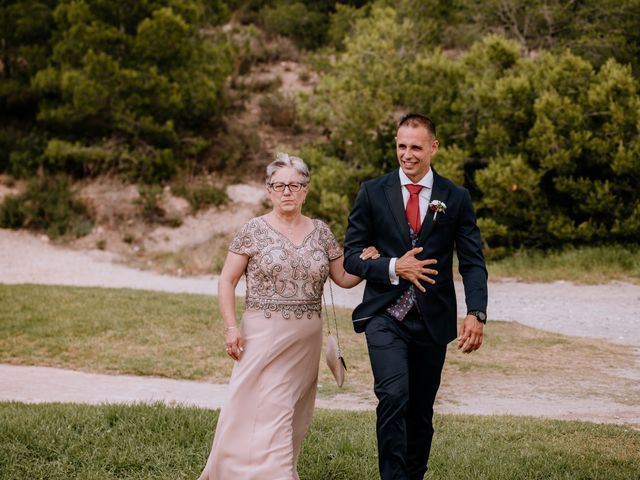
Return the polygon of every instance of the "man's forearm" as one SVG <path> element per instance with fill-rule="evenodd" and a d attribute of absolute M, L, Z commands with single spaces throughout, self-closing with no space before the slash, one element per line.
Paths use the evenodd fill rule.
<path fill-rule="evenodd" d="M 375 259 L 362 260 L 359 258 L 361 250 L 353 252 L 351 251 L 347 251 L 345 256 L 344 267 L 347 272 L 362 278 L 366 280 L 381 283 L 390 283 L 389 272 L 389 264 L 391 259 L 388 257 L 382 257 Z"/>

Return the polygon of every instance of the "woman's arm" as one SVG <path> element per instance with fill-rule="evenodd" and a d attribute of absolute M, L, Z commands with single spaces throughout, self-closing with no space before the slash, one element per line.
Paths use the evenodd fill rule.
<path fill-rule="evenodd" d="M 336 284 L 344 288 L 352 288 L 361 282 L 362 278 L 348 273 L 344 268 L 344 256 L 335 259 L 330 262 L 330 277 Z M 363 260 L 374 259 L 381 257 L 378 251 L 373 245 L 364 249 L 359 257 Z"/>
<path fill-rule="evenodd" d="M 227 348 L 227 353 L 236 360 L 238 361 L 244 349 L 244 339 L 237 323 L 235 308 L 235 290 L 238 283 L 245 271 L 249 260 L 249 256 L 238 254 L 230 251 L 227 255 L 218 283 L 218 302 L 225 329 L 225 341 Z"/>

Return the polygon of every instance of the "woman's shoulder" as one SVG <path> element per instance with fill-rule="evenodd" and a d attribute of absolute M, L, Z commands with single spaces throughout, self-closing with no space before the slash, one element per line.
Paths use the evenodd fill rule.
<path fill-rule="evenodd" d="M 316 233 L 318 242 L 325 250 L 330 261 L 342 256 L 342 249 L 335 236 L 328 225 L 323 221 L 319 219 L 314 219 L 315 228 L 314 230 Z"/>
<path fill-rule="evenodd" d="M 266 230 L 259 217 L 255 217 L 246 221 L 238 230 L 231 242 L 229 248 L 230 251 L 251 256 L 256 250 L 257 238 L 263 237 Z"/>
<path fill-rule="evenodd" d="M 331 231 L 330 228 L 327 223 L 320 219 L 316 219 L 314 218 L 310 220 L 313 222 L 315 228 L 320 231 Z"/>
<path fill-rule="evenodd" d="M 248 220 L 242 225 L 241 230 L 253 229 L 257 227 L 262 226 L 264 221 L 262 217 L 263 216 L 257 216 Z"/>
<path fill-rule="evenodd" d="M 263 220 L 259 217 L 254 217 L 248 220 L 239 227 L 237 231 L 236 236 L 242 237 L 255 234 L 262 231 L 264 226 Z"/>
<path fill-rule="evenodd" d="M 336 241 L 335 236 L 332 231 L 328 224 L 322 220 L 318 219 L 313 219 L 314 227 L 314 231 L 317 232 L 318 237 L 322 240 L 330 241 L 332 242 Z"/>

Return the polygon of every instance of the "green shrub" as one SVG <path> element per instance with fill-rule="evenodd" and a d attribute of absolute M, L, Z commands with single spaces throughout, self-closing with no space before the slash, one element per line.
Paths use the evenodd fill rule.
<path fill-rule="evenodd" d="M 49 237 L 54 239 L 63 236 L 79 237 L 89 234 L 93 227 L 84 204 L 75 197 L 68 177 L 61 176 L 36 178 L 28 182 L 26 190 L 23 194 L 7 198 L 0 207 L 0 226 L 7 228 L 25 228 L 37 231 L 45 231 Z"/>
<path fill-rule="evenodd" d="M 366 178 L 374 176 L 377 172 L 371 164 L 359 169 L 352 168 L 321 146 L 306 146 L 296 153 L 308 164 L 311 170 L 311 188 L 308 195 L 304 210 L 306 214 L 312 217 L 324 219 L 329 225 L 338 240 L 342 242 L 346 229 L 347 220 L 352 203 L 356 196 L 361 182 Z"/>
<path fill-rule="evenodd" d="M 23 135 L 18 129 L 3 125 L 0 129 L 0 172 L 5 172 L 10 170 L 10 153 L 15 147 L 17 143 Z"/>
<path fill-rule="evenodd" d="M 210 171 L 218 171 L 223 170 L 235 172 L 241 178 L 248 174 L 255 173 L 248 170 L 250 166 L 257 163 L 263 165 L 260 160 L 267 157 L 262 141 L 261 137 L 255 129 L 239 123 L 233 123 L 229 124 L 225 124 L 219 131 L 213 142 L 211 149 L 202 165 L 203 168 Z M 260 166 L 260 173 L 262 173 L 262 166 Z"/>
<path fill-rule="evenodd" d="M 311 74 L 308 70 L 304 70 L 300 72 L 298 77 L 301 82 L 306 83 L 311 79 Z"/>
<path fill-rule="evenodd" d="M 222 1 L 189 0 L 174 2 L 135 2 L 125 9 L 116 3 L 99 0 L 79 0 L 72 2 L 12 2 L 0 8 L 0 17 L 8 28 L 4 35 L 3 75 L 0 81 L 0 115 L 3 125 L 17 126 L 21 135 L 0 133 L 0 171 L 7 171 L 18 177 L 29 177 L 42 170 L 46 174 L 62 173 L 83 177 L 109 172 L 121 173 L 134 180 L 158 182 L 169 178 L 188 161 L 195 162 L 199 156 L 184 149 L 185 143 L 198 134 L 209 136 L 218 124 L 226 106 L 222 87 L 232 70 L 233 50 L 225 33 L 211 27 L 229 17 L 228 6 Z"/>
<path fill-rule="evenodd" d="M 135 201 L 135 203 L 141 206 L 143 218 L 150 223 L 161 223 L 164 219 L 164 212 L 159 207 L 159 202 L 162 191 L 162 187 L 157 185 L 138 185 L 139 197 Z"/>
<path fill-rule="evenodd" d="M 629 67 L 611 59 L 598 68 L 569 51 L 556 52 L 540 50 L 533 56 L 523 54 L 520 43 L 490 34 L 459 55 L 446 54 L 426 44 L 408 41 L 404 32 L 417 30 L 412 18 L 400 17 L 395 9 L 375 6 L 369 17 L 356 21 L 355 33 L 345 39 L 345 52 L 337 54 L 335 64 L 327 66 L 313 95 L 301 98 L 299 116 L 331 131 L 331 145 L 326 150 L 334 160 L 324 160 L 324 166 L 342 178 L 363 179 L 397 167 L 390 126 L 406 111 L 425 112 L 436 121 L 442 151 L 434 158 L 434 168 L 470 189 L 480 221 L 488 229 L 484 241 L 495 259 L 515 248 L 556 248 L 564 245 L 629 244 L 640 238 L 640 113 L 640 84 Z M 345 200 L 348 208 L 354 198 L 340 181 L 324 185 L 322 194 L 329 223 L 345 225 Z M 405 28 L 392 27 L 402 21 Z"/>
<path fill-rule="evenodd" d="M 120 174 L 135 182 L 155 183 L 170 179 L 184 163 L 183 156 L 176 154 L 172 148 L 158 148 L 148 145 L 142 145 L 131 149 L 126 145 L 110 140 L 100 143 L 85 145 L 79 142 L 70 142 L 57 139 L 50 139 L 42 156 L 42 166 L 48 174 L 63 171 L 77 178 L 91 177 L 103 174 Z M 201 137 L 191 137 L 184 140 L 183 149 L 185 156 L 195 156 L 208 145 Z"/>
<path fill-rule="evenodd" d="M 304 48 L 311 49 L 317 48 L 324 43 L 327 35 L 328 21 L 328 16 L 309 8 L 303 2 L 297 2 L 289 3 L 281 2 L 273 6 L 266 6 L 261 11 L 261 17 L 263 26 L 268 32 L 291 37 L 300 46 Z"/>
<path fill-rule="evenodd" d="M 250 72 L 253 67 L 261 63 L 267 63 L 288 60 L 296 61 L 300 58 L 300 53 L 298 49 L 290 38 L 279 36 L 272 38 L 263 30 L 256 28 L 255 25 L 241 25 L 233 28 L 230 33 L 233 42 L 234 52 L 234 73 L 242 78 Z"/>
<path fill-rule="evenodd" d="M 17 229 L 22 228 L 26 220 L 26 213 L 24 207 L 23 208 L 24 203 L 23 199 L 18 196 L 10 196 L 5 198 L 2 204 L 0 204 L 0 226 L 3 228 Z"/>
<path fill-rule="evenodd" d="M 290 96 L 286 96 L 278 92 L 272 94 L 266 95 L 259 101 L 260 109 L 260 117 L 263 122 L 275 127 L 284 128 L 294 128 L 296 124 L 296 102 L 294 97 Z"/>
<path fill-rule="evenodd" d="M 193 210 L 197 211 L 210 206 L 217 206 L 226 204 L 229 199 L 226 193 L 223 189 L 216 186 L 204 184 L 191 184 L 185 181 L 174 184 L 172 188 L 173 193 L 187 200 L 190 204 Z"/>
<path fill-rule="evenodd" d="M 282 80 L 280 76 L 276 76 L 274 77 L 269 77 L 259 78 L 251 82 L 247 86 L 252 92 L 261 93 L 270 93 L 278 90 L 278 89 L 282 84 Z"/>
<path fill-rule="evenodd" d="M 345 38 L 352 34 L 355 29 L 355 25 L 357 20 L 365 17 L 367 13 L 367 7 L 359 8 L 337 2 L 335 12 L 330 15 L 330 24 L 328 30 L 328 35 L 329 43 L 338 50 L 343 50 L 344 46 Z"/>
<path fill-rule="evenodd" d="M 174 176 L 180 167 L 184 165 L 184 160 L 176 156 L 171 149 L 142 148 L 134 150 L 120 158 L 120 170 L 133 181 L 140 181 L 149 184 L 168 180 Z"/>
<path fill-rule="evenodd" d="M 45 132 L 35 130 L 30 133 L 26 134 L 19 138 L 9 154 L 9 162 L 8 169 L 11 174 L 17 178 L 28 178 L 36 174 L 43 167 L 44 159 L 43 154 L 47 145 L 48 137 Z"/>
<path fill-rule="evenodd" d="M 85 146 L 78 142 L 69 142 L 57 139 L 53 139 L 48 142 L 43 155 L 46 162 L 47 170 L 52 171 L 63 171 L 78 177 L 93 176 L 101 173 L 105 173 L 113 170 L 121 154 L 116 146 L 106 144 Z"/>

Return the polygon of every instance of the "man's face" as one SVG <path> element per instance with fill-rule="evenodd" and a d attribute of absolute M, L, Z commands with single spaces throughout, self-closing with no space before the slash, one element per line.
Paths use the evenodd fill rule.
<path fill-rule="evenodd" d="M 396 151 L 398 160 L 401 168 L 410 180 L 415 183 L 422 179 L 429 172 L 432 157 L 435 155 L 438 149 L 438 142 L 429 132 L 425 127 L 421 126 L 414 127 L 406 125 L 399 127 L 396 138 Z"/>

